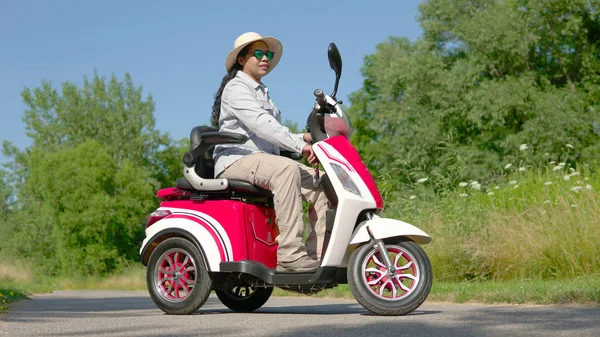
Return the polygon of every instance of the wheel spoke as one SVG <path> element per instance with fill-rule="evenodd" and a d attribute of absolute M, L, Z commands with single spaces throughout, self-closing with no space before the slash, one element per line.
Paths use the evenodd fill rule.
<path fill-rule="evenodd" d="M 404 284 L 400 278 L 400 275 L 396 275 L 395 278 L 398 283 L 399 287 L 406 292 L 410 291 L 410 288 L 405 285 Z"/>
<path fill-rule="evenodd" d="M 385 297 L 384 294 L 383 294 L 388 285 L 391 286 L 392 296 L 394 299 L 396 296 L 396 289 L 392 281 L 390 280 L 385 281 L 379 290 L 379 294 L 381 297 Z"/>
<path fill-rule="evenodd" d="M 378 275 L 378 277 L 374 280 L 368 281 L 367 284 L 372 285 L 374 285 L 380 282 L 386 275 L 386 274 L 378 269 L 374 268 L 367 268 L 365 271 L 365 273 L 374 273 Z"/>
<path fill-rule="evenodd" d="M 184 260 L 181 265 L 182 269 L 183 268 L 186 266 L 190 259 L 189 260 L 189 256 L 186 255 Z M 181 271 L 184 272 L 185 272 L 185 270 Z"/>
<path fill-rule="evenodd" d="M 170 270 L 175 271 L 176 269 L 175 265 L 171 256 L 167 256 L 166 259 L 169 264 L 170 268 Z"/>
<path fill-rule="evenodd" d="M 409 261 L 408 263 L 404 265 L 397 268 L 397 270 L 405 270 L 411 268 L 413 264 L 413 261 Z"/>
<path fill-rule="evenodd" d="M 397 279 L 404 278 L 408 278 L 414 280 L 418 279 L 417 278 L 415 275 L 409 274 L 397 273 L 396 276 Z"/>
<path fill-rule="evenodd" d="M 196 280 L 192 280 L 186 277 L 183 277 L 182 279 L 185 283 L 189 285 L 193 285 L 195 281 Z"/>
<path fill-rule="evenodd" d="M 373 262 L 377 265 L 382 268 L 386 268 L 387 270 L 387 268 L 384 263 L 383 263 L 379 260 L 375 254 L 373 254 L 372 259 L 373 257 Z"/>
<path fill-rule="evenodd" d="M 196 270 L 194 266 L 193 265 L 181 271 L 183 273 L 187 272 L 194 271 Z"/>
<path fill-rule="evenodd" d="M 176 269 L 176 270 L 178 269 L 179 261 L 180 252 L 175 252 L 174 259 L 174 264 L 175 262 L 174 266 Z"/>
<path fill-rule="evenodd" d="M 185 289 L 186 293 L 186 298 L 188 294 L 189 296 L 190 290 L 190 289 L 185 283 L 188 281 L 184 282 L 186 280 L 179 280 L 181 285 L 181 288 Z"/>
<path fill-rule="evenodd" d="M 399 260 L 403 257 L 403 253 L 404 252 L 400 251 L 396 254 L 394 261 L 394 266 L 397 267 L 398 267 Z"/>
<path fill-rule="evenodd" d="M 166 295 L 169 296 L 171 294 L 173 287 L 173 278 L 170 278 L 168 283 L 168 287 L 166 291 Z"/>
<path fill-rule="evenodd" d="M 161 279 L 161 283 L 164 283 L 168 281 L 172 281 L 175 279 L 172 277 L 166 277 Z"/>

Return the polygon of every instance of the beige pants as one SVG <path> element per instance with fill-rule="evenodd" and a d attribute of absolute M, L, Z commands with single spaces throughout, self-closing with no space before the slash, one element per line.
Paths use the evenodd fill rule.
<path fill-rule="evenodd" d="M 293 262 L 307 254 L 316 259 L 320 259 L 324 244 L 326 221 L 327 199 L 321 188 L 313 190 L 313 177 L 315 173 L 313 169 L 291 159 L 281 156 L 263 153 L 254 153 L 238 160 L 228 167 L 219 177 L 223 178 L 247 181 L 257 186 L 272 191 L 276 220 L 280 233 L 276 239 L 278 244 L 277 259 L 281 262 Z M 302 200 L 310 202 L 308 213 L 311 230 L 305 246 L 302 242 L 304 227 L 302 212 Z"/>

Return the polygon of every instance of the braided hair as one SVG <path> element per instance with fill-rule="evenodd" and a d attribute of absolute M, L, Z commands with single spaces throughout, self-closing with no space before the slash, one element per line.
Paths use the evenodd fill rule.
<path fill-rule="evenodd" d="M 233 68 L 223 77 L 222 81 L 218 90 L 214 96 L 214 103 L 212 108 L 211 121 L 212 126 L 219 129 L 219 121 L 221 105 L 221 99 L 223 91 L 227 83 L 231 80 L 236 77 L 238 71 L 242 70 L 242 66 L 237 62 L 237 58 L 241 56 L 245 56 L 248 52 L 249 46 L 245 46 L 240 52 L 236 58 L 236 62 Z"/>

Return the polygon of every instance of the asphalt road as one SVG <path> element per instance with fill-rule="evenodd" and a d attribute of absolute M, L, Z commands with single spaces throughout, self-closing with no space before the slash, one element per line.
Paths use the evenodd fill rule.
<path fill-rule="evenodd" d="M 146 292 L 118 291 L 58 291 L 54 293 L 35 296 L 30 300 L 20 302 L 10 313 L 0 316 L 0 336 L 236 336 L 378 336 L 545 336 L 600 336 L 600 308 L 563 306 L 532 306 L 453 304 L 426 302 L 410 315 L 397 317 L 383 317 L 371 315 L 353 300 L 322 299 L 306 297 L 273 297 L 257 312 L 249 314 L 234 313 L 222 306 L 216 297 L 212 297 L 198 313 L 190 316 L 169 316 L 162 313 L 153 303 Z"/>

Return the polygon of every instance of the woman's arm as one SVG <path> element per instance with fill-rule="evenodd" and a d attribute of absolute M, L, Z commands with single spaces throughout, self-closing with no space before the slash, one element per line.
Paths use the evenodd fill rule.
<path fill-rule="evenodd" d="M 266 111 L 263 106 L 257 99 L 251 88 L 242 83 L 230 83 L 222 99 L 222 107 L 227 111 L 234 115 L 246 128 L 261 138 L 275 145 L 301 154 L 305 146 L 304 136 L 292 133 L 286 126 L 281 125 L 277 119 Z"/>

